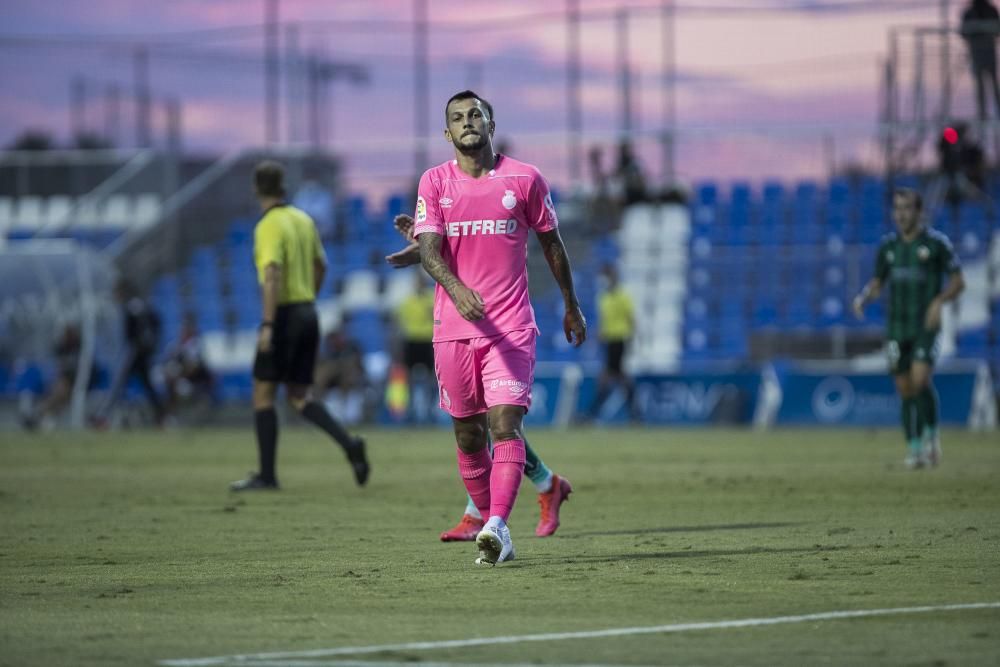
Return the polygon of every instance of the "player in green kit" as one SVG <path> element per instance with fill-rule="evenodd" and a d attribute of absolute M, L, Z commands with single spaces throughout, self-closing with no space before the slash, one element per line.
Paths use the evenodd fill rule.
<path fill-rule="evenodd" d="M 889 366 L 902 402 L 901 419 L 908 446 L 905 464 L 910 468 L 938 465 L 941 455 L 938 428 L 938 405 L 932 379 L 943 305 L 955 299 L 965 287 L 958 260 L 947 237 L 936 230 L 930 229 L 924 224 L 921 195 L 914 190 L 901 188 L 894 192 L 892 213 L 897 231 L 884 237 L 877 254 L 875 274 L 853 301 L 853 311 L 861 319 L 866 304 L 878 298 L 883 287 L 887 284 L 891 287 L 887 321 L 887 353 Z"/>

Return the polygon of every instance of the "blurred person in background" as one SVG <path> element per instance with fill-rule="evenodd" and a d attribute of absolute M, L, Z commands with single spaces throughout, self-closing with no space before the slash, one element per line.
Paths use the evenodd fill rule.
<path fill-rule="evenodd" d="M 640 164 L 629 141 L 623 140 L 619 145 L 618 160 L 614 176 L 624 206 L 650 201 L 645 177 Z"/>
<path fill-rule="evenodd" d="M 981 121 L 985 121 L 988 116 L 987 109 L 986 88 L 990 86 L 998 119 L 1000 116 L 1000 87 L 998 83 L 996 41 L 1000 33 L 1000 11 L 988 0 L 973 0 L 963 13 L 961 23 L 961 36 L 965 40 L 969 55 L 971 70 L 976 90 L 978 116 Z"/>
<path fill-rule="evenodd" d="M 359 343 L 348 335 L 343 325 L 325 335 L 320 357 L 315 370 L 314 392 L 328 405 L 332 413 L 347 423 L 357 423 L 364 417 L 365 391 L 368 384 L 365 371 L 363 353 Z"/>
<path fill-rule="evenodd" d="M 403 363 L 406 369 L 409 388 L 410 403 L 409 418 L 416 423 L 425 423 L 431 420 L 430 410 L 431 396 L 435 394 L 434 379 L 433 331 L 434 325 L 434 294 L 422 272 L 415 272 L 414 277 L 414 290 L 403 299 L 396 310 L 396 322 L 400 333 Z"/>
<path fill-rule="evenodd" d="M 585 213 L 588 231 L 593 234 L 602 234 L 617 230 L 620 226 L 621 204 L 613 194 L 611 179 L 603 165 L 603 153 L 601 147 L 593 146 L 588 152 L 588 159 L 590 183 L 584 194 L 587 199 Z"/>
<path fill-rule="evenodd" d="M 158 314 L 129 281 L 122 279 L 115 286 L 115 298 L 121 306 L 124 325 L 125 352 L 104 403 L 90 419 L 95 428 L 104 429 L 109 426 L 112 411 L 120 398 L 129 380 L 134 377 L 139 380 L 152 410 L 156 425 L 163 426 L 167 413 L 163 399 L 152 383 L 151 376 L 155 358 L 159 347 L 161 334 L 161 320 Z"/>
<path fill-rule="evenodd" d="M 938 398 L 932 382 L 933 367 L 938 351 L 937 338 L 940 328 L 943 305 L 957 298 L 965 286 L 958 259 L 949 240 L 943 233 L 927 227 L 924 221 L 922 199 L 919 192 L 901 187 L 894 192 L 892 213 L 897 230 L 884 238 L 877 253 L 875 274 L 853 301 L 853 309 L 858 319 L 863 319 L 865 305 L 878 298 L 884 286 L 890 286 L 886 351 L 889 369 L 902 402 L 901 419 L 908 451 L 903 463 L 910 469 L 939 465 L 941 458 L 941 448 L 938 430 Z"/>
<path fill-rule="evenodd" d="M 170 415 L 176 416 L 182 402 L 191 403 L 201 398 L 213 400 L 214 378 L 204 358 L 201 340 L 194 315 L 190 313 L 184 313 L 179 338 L 168 346 L 162 368 L 167 391 L 167 409 Z"/>
<path fill-rule="evenodd" d="M 314 301 L 326 272 L 326 257 L 315 223 L 306 213 L 287 203 L 283 167 L 276 162 L 264 161 L 256 166 L 253 177 L 255 194 L 263 215 L 254 230 L 254 261 L 261 291 L 262 315 L 253 370 L 254 425 L 259 457 L 259 470 L 229 486 L 232 491 L 271 490 L 280 488 L 276 472 L 276 453 L 278 441 L 278 423 L 274 403 L 278 385 L 285 384 L 290 406 L 326 433 L 341 446 L 347 457 L 358 485 L 366 484 L 370 470 L 363 439 L 349 434 L 321 403 L 313 398 L 311 391 L 319 339 L 319 325 Z"/>
<path fill-rule="evenodd" d="M 82 340 L 79 326 L 75 322 L 65 325 L 53 349 L 53 357 L 55 364 L 55 376 L 48 389 L 37 405 L 21 405 L 21 425 L 27 430 L 34 430 L 40 427 L 48 431 L 54 427 L 56 419 L 69 404 L 78 373 L 82 348 Z M 89 375 L 87 390 L 93 389 L 98 379 L 97 365 L 92 365 Z"/>
<path fill-rule="evenodd" d="M 994 214 L 994 203 L 986 193 L 986 167 L 984 151 L 975 138 L 968 124 L 964 122 L 957 122 L 943 130 L 937 144 L 939 163 L 939 174 L 929 190 L 929 196 L 935 201 L 943 200 L 950 206 L 953 223 L 958 223 L 962 203 L 969 201 L 976 201 L 985 207 L 991 216 Z"/>
<path fill-rule="evenodd" d="M 605 349 L 605 359 L 596 394 L 588 413 L 589 419 L 596 419 L 599 415 L 602 407 L 614 390 L 619 387 L 625 389 L 627 406 L 631 420 L 637 419 L 634 397 L 634 385 L 623 369 L 623 361 L 628 345 L 634 334 L 635 326 L 635 310 L 633 300 L 620 284 L 617 271 L 613 265 L 607 264 L 602 268 L 602 275 L 606 282 L 606 288 L 599 297 L 598 303 L 599 325 L 599 338 Z"/>
<path fill-rule="evenodd" d="M 552 472 L 532 447 L 522 429 L 525 451 L 524 476 L 528 477 L 538 493 L 540 516 L 535 532 L 537 537 L 546 537 L 554 534 L 560 525 L 560 508 L 573 490 L 569 480 Z M 467 504 L 459 523 L 440 534 L 440 540 L 445 542 L 460 541 L 474 541 L 486 522 L 471 496 L 467 494 Z M 414 219 L 407 214 L 395 217 L 394 224 L 397 231 L 408 243 L 404 248 L 386 257 L 386 261 L 396 269 L 420 263 L 420 249 L 413 237 Z M 488 448 L 492 455 L 492 437 L 487 430 Z"/>

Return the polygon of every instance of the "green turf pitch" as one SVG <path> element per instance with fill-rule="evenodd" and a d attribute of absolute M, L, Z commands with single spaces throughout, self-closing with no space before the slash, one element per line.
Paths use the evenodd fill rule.
<path fill-rule="evenodd" d="M 256 461 L 251 432 L 210 430 L 160 433 L 0 435 L 0 665 L 154 665 L 158 660 L 666 625 L 852 610 L 1000 601 L 1000 442 L 995 436 L 945 432 L 943 467 L 932 471 L 905 472 L 901 437 L 894 431 L 807 431 L 625 430 L 533 431 L 531 440 L 550 467 L 572 479 L 575 492 L 564 508 L 562 528 L 550 539 L 533 537 L 538 509 L 533 488 L 525 483 L 511 522 L 518 560 L 492 569 L 475 566 L 473 545 L 439 543 L 437 535 L 458 520 L 465 501 L 447 431 L 369 431 L 373 475 L 367 488 L 356 488 L 341 454 L 314 431 L 295 428 L 283 432 L 279 455 L 282 491 L 234 496 L 225 489 Z M 1000 660 L 1000 609 L 994 608 L 773 625 L 450 648 L 414 648 L 324 659 L 287 657 L 272 664 L 329 664 L 336 660 L 494 664 L 543 663 L 605 665 L 997 664 Z"/>

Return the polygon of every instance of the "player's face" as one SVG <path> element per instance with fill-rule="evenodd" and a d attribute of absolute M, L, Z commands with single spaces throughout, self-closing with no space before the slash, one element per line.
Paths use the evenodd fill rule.
<path fill-rule="evenodd" d="M 474 152 L 485 148 L 489 143 L 493 133 L 494 125 L 482 103 L 477 99 L 464 99 L 454 101 L 449 105 L 447 113 L 447 128 L 445 132 L 446 139 L 454 145 L 457 150 L 464 152 Z"/>
<path fill-rule="evenodd" d="M 917 228 L 920 218 L 920 211 L 913 196 L 902 194 L 900 195 L 895 195 L 893 199 L 893 218 L 898 230 L 904 235 L 908 235 Z"/>

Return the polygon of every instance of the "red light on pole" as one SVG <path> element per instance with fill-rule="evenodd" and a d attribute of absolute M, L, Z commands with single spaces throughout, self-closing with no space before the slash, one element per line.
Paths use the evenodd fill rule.
<path fill-rule="evenodd" d="M 959 134 L 954 128 L 950 127 L 946 127 L 943 131 L 943 137 L 946 142 L 953 145 L 957 143 L 959 139 Z"/>

